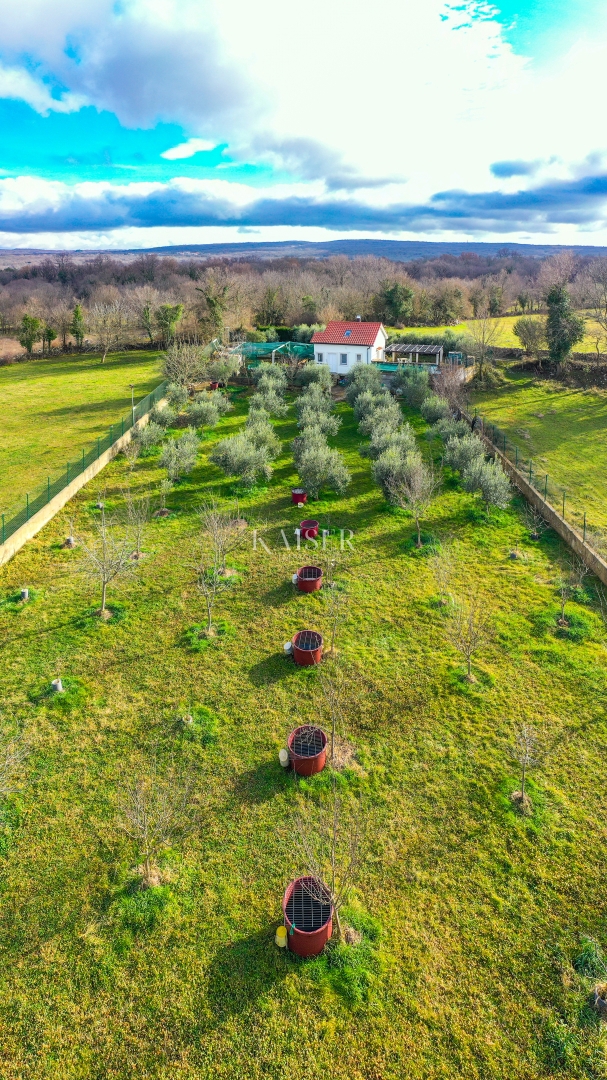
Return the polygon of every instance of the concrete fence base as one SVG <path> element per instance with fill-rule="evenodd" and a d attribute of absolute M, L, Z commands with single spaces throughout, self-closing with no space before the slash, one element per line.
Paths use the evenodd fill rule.
<path fill-rule="evenodd" d="M 24 544 L 39 532 L 65 505 L 76 493 L 99 473 L 131 440 L 133 433 L 142 428 L 148 423 L 149 413 L 141 418 L 94 462 L 76 477 L 42 508 L 9 537 L 0 547 L 0 566 L 9 561 Z M 162 399 L 155 404 L 162 406 L 167 399 Z"/>
<path fill-rule="evenodd" d="M 498 447 L 482 431 L 476 430 L 488 449 L 500 463 L 510 479 L 530 504 L 536 508 L 550 527 L 558 534 L 601 582 L 607 585 L 607 563 L 584 539 L 580 533 L 569 524 L 525 477 Z M 472 427 L 473 419 L 462 410 L 462 415 Z"/>

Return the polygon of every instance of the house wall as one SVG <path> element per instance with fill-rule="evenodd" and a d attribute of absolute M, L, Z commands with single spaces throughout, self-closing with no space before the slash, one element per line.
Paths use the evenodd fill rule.
<path fill-rule="evenodd" d="M 380 332 L 377 337 L 373 346 L 337 345 L 314 343 L 315 359 L 318 363 L 318 354 L 322 354 L 324 364 L 328 366 L 332 373 L 341 374 L 350 372 L 358 361 L 367 364 L 375 360 L 384 360 L 385 343 L 386 339 Z M 345 365 L 340 364 L 340 356 L 343 354 L 347 355 L 348 359 Z M 360 361 L 356 360 L 359 355 L 361 357 Z"/>

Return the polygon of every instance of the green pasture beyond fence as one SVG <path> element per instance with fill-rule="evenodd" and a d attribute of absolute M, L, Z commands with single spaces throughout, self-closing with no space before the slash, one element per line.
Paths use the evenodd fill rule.
<path fill-rule="evenodd" d="M 582 535 L 583 539 L 603 552 L 607 543 L 607 537 L 604 527 L 595 523 L 588 519 L 587 512 L 574 490 L 567 490 L 557 483 L 543 470 L 535 465 L 532 459 L 524 456 L 516 445 L 510 442 L 505 433 L 475 410 L 473 422 L 482 423 L 482 432 L 522 474 L 525 478 L 552 507 Z"/>
<path fill-rule="evenodd" d="M 36 492 L 27 494 L 7 512 L 1 515 L 0 542 L 3 543 L 76 478 L 117 442 L 136 422 L 148 413 L 163 396 L 167 383 L 163 382 L 134 406 L 125 417 L 111 426 L 107 434 L 99 438 L 75 460 L 67 462 L 65 469 L 54 480 L 49 476 L 45 485 Z"/>

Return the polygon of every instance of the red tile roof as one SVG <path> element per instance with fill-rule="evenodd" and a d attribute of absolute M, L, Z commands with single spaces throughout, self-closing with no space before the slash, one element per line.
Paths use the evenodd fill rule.
<path fill-rule="evenodd" d="M 382 327 L 382 322 L 368 322 L 356 321 L 350 322 L 330 321 L 324 331 L 314 333 L 311 339 L 312 343 L 337 344 L 364 346 L 374 346 L 378 333 Z"/>

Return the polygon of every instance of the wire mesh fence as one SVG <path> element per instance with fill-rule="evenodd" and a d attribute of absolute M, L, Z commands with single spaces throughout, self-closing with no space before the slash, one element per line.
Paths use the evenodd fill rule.
<path fill-rule="evenodd" d="M 127 415 L 111 426 L 106 435 L 100 437 L 79 455 L 76 459 L 68 461 L 64 470 L 53 479 L 49 476 L 46 483 L 36 492 L 27 494 L 1 515 L 0 528 L 0 544 L 4 542 L 46 505 L 78 476 L 97 460 L 109 449 L 139 420 L 148 413 L 163 396 L 167 383 L 163 382 L 150 393 L 133 406 Z"/>
<path fill-rule="evenodd" d="M 519 471 L 523 476 L 568 524 L 578 531 L 584 540 L 604 556 L 607 552 L 607 531 L 604 526 L 597 522 L 589 512 L 573 487 L 565 488 L 552 477 L 542 468 L 540 463 L 525 455 L 518 445 L 514 444 L 498 426 L 476 411 L 472 419 L 475 429 L 480 426 L 484 435 Z"/>

